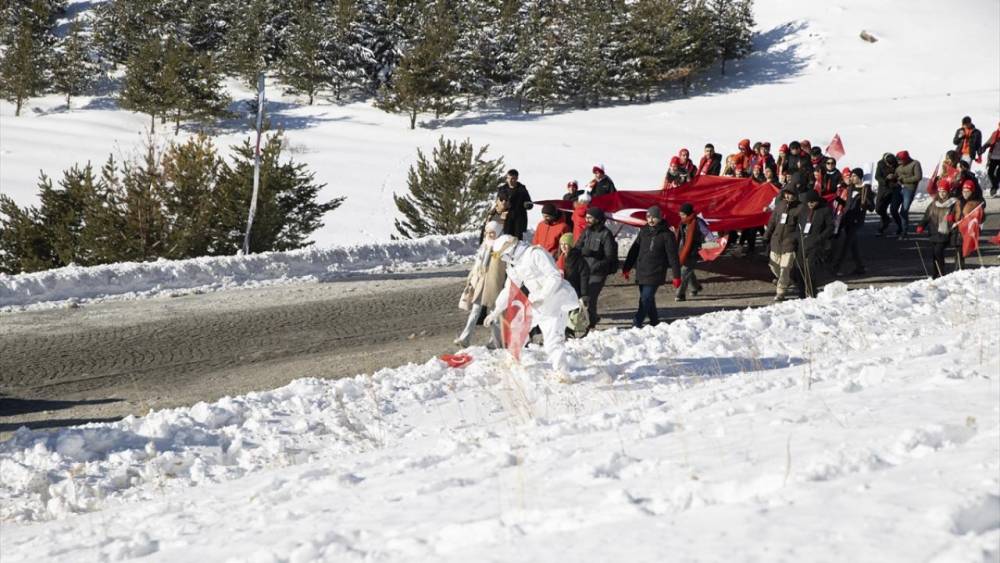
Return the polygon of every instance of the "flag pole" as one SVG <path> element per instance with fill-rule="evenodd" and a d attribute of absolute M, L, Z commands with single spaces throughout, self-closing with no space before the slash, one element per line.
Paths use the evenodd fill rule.
<path fill-rule="evenodd" d="M 259 73 L 257 83 L 258 97 L 256 127 L 256 140 L 254 158 L 254 171 L 252 193 L 243 247 L 243 254 L 247 256 L 250 252 L 250 237 L 258 200 L 260 175 L 261 153 L 260 147 L 261 143 L 263 119 L 265 95 L 265 75 L 263 71 Z"/>

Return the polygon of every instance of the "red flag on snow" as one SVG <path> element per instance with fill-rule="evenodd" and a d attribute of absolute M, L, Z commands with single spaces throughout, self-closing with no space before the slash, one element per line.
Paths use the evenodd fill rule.
<path fill-rule="evenodd" d="M 830 156 L 839 161 L 846 153 L 841 139 L 838 134 L 835 134 L 827 149 L 826 147 L 825 153 Z"/>
<path fill-rule="evenodd" d="M 502 328 L 502 336 L 508 350 L 516 360 L 520 362 L 520 354 L 528 339 L 532 323 L 531 307 L 528 299 L 516 284 L 509 282 L 508 299 L 508 305 L 504 315 L 504 320 Z"/>
<path fill-rule="evenodd" d="M 713 261 L 724 251 L 727 246 L 728 240 L 728 236 L 724 236 L 717 239 L 718 246 L 709 248 L 702 247 L 698 252 L 703 261 Z"/>
<path fill-rule="evenodd" d="M 973 252 L 979 249 L 979 239 L 981 231 L 981 225 L 984 219 L 984 204 L 980 204 L 975 210 L 967 215 L 957 223 L 962 239 L 962 253 L 964 257 L 967 257 Z"/>

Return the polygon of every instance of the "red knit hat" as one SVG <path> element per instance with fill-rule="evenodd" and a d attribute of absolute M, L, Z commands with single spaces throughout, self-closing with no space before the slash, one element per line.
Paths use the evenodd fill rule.
<path fill-rule="evenodd" d="M 904 150 L 896 153 L 896 157 L 898 161 L 902 162 L 906 162 L 910 160 L 910 156 L 908 152 L 909 151 Z"/>
<path fill-rule="evenodd" d="M 779 148 L 779 153 L 783 152 L 786 153 L 788 152 L 789 148 L 787 144 L 782 144 Z"/>
<path fill-rule="evenodd" d="M 942 178 L 938 180 L 936 188 L 940 191 L 941 190 L 946 191 L 950 191 L 951 187 L 951 182 L 946 179 Z"/>
<path fill-rule="evenodd" d="M 750 145 L 750 140 L 748 139 L 741 139 L 738 144 L 739 148 L 749 147 Z"/>
<path fill-rule="evenodd" d="M 671 158 L 670 163 L 671 166 L 679 166 L 680 162 L 678 157 L 676 156 L 675 156 Z"/>
<path fill-rule="evenodd" d="M 961 189 L 963 190 L 967 189 L 975 191 L 975 184 L 971 179 L 967 179 L 962 182 Z"/>
<path fill-rule="evenodd" d="M 849 167 L 845 167 L 841 172 L 843 178 L 844 177 L 845 178 L 850 176 L 851 174 L 851 170 Z"/>

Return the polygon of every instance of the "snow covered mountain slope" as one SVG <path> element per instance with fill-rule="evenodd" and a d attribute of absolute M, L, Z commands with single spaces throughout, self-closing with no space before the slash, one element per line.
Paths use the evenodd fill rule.
<path fill-rule="evenodd" d="M 847 292 L 834 282 L 819 299 L 706 315 L 642 330 L 603 332 L 569 344 L 580 365 L 572 385 L 548 382 L 541 350 L 528 349 L 523 367 L 511 365 L 504 354 L 473 348 L 474 363 L 454 370 L 436 360 L 338 381 L 302 379 L 284 388 L 105 424 L 43 432 L 22 430 L 0 446 L 0 506 L 3 529 L 0 558 L 4 561 L 115 561 L 143 557 L 143 561 L 607 561 L 997 561 L 1000 538 L 1000 351 L 995 332 L 1000 312 L 1000 268 L 987 268 L 891 288 Z"/>
<path fill-rule="evenodd" d="M 779 0 L 757 0 L 758 50 L 746 60 L 731 66 L 729 77 L 712 76 L 688 98 L 538 116 L 482 112 L 456 115 L 430 127 L 409 131 L 406 117 L 386 114 L 366 104 L 303 106 L 271 89 L 273 122 L 287 129 L 290 154 L 316 171 L 327 196 L 347 195 L 345 204 L 327 217 L 326 225 L 313 238 L 321 244 L 386 241 L 393 230 L 393 192 L 404 192 L 407 167 L 415 161 L 417 147 L 429 150 L 440 136 L 471 139 L 476 145 L 490 144 L 492 155 L 503 155 L 508 166 L 517 167 L 535 199 L 557 197 L 568 179 L 587 180 L 592 164 L 602 162 L 621 189 L 646 189 L 659 185 L 669 157 L 685 146 L 697 154 L 704 142 L 713 141 L 720 151 L 731 152 L 741 137 L 782 142 L 806 137 L 823 147 L 838 132 L 848 150 L 843 165 L 866 166 L 887 151 L 907 149 L 924 163 L 927 175 L 947 148 L 962 115 L 971 115 L 987 135 L 1000 116 L 1000 40 L 996 32 L 1000 3 L 990 0 L 943 3 L 938 0 L 787 2 Z M 12 105 L 0 102 L 0 190 L 25 204 L 34 201 L 39 169 L 55 176 L 74 162 L 103 162 L 109 153 L 134 155 L 147 122 L 143 116 L 119 110 L 111 98 L 78 99 L 78 108 L 66 112 L 57 96 L 32 100 L 24 116 L 14 119 Z M 247 136 L 246 131 L 224 135 L 216 145 L 228 146 Z M 880 39 L 872 44 L 858 38 L 863 29 Z M 232 85 L 237 100 L 251 95 Z"/>

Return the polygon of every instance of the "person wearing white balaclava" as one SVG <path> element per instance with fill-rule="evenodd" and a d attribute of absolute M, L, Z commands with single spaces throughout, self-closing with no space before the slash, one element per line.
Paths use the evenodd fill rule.
<path fill-rule="evenodd" d="M 460 346 L 468 346 L 474 329 L 484 310 L 490 310 L 500 292 L 505 286 L 506 276 L 505 271 L 506 265 L 493 250 L 493 243 L 502 232 L 503 225 L 496 221 L 491 221 L 486 224 L 483 234 L 484 238 L 477 252 L 459 303 L 459 308 L 470 312 L 461 334 L 452 342 Z M 488 347 L 492 349 L 501 347 L 501 341 L 499 325 L 493 325 L 491 335 Z"/>
<path fill-rule="evenodd" d="M 572 287 L 561 275 L 552 256 L 540 247 L 531 246 L 505 234 L 494 242 L 493 249 L 507 264 L 506 273 L 511 282 L 528 290 L 528 300 L 532 308 L 532 325 L 540 327 L 544 340 L 544 349 L 554 370 L 565 372 L 568 368 L 565 351 L 565 332 L 569 312 L 578 308 L 578 298 Z M 505 313 L 510 299 L 508 282 L 497 297 L 494 310 L 485 321 L 487 325 L 496 325 Z"/>

